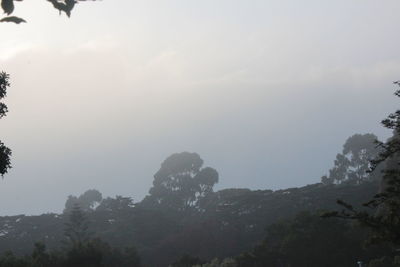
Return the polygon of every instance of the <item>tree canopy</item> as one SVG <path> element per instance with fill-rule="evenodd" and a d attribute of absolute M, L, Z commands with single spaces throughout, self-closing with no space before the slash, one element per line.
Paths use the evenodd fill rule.
<path fill-rule="evenodd" d="M 213 187 L 218 181 L 218 173 L 215 169 L 208 167 L 202 168 L 203 161 L 197 153 L 182 152 L 173 154 L 166 159 L 161 165 L 161 167 L 158 172 L 154 175 L 153 187 L 149 191 L 150 195 L 145 202 L 149 201 L 155 204 L 181 211 L 186 210 L 191 207 L 195 207 L 204 198 L 213 192 Z"/>
<path fill-rule="evenodd" d="M 82 194 L 78 197 L 71 195 L 68 198 L 65 204 L 64 214 L 65 213 L 69 212 L 74 209 L 75 205 L 79 206 L 85 212 L 93 210 L 102 200 L 102 195 L 98 190 L 92 189 L 88 190 Z"/>
<path fill-rule="evenodd" d="M 368 172 L 372 166 L 371 161 L 373 159 L 380 153 L 380 147 L 377 146 L 377 137 L 373 134 L 367 133 L 369 134 L 356 134 L 348 138 L 343 146 L 342 153 L 337 154 L 333 168 L 329 170 L 328 176 L 323 176 L 320 181 L 325 184 L 340 184 L 344 183 L 355 184 L 359 184 L 365 181 L 371 180 L 379 176 L 379 171 L 373 172 Z"/>

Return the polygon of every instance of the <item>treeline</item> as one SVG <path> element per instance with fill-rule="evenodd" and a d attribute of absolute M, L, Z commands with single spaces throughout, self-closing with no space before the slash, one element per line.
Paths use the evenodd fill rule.
<path fill-rule="evenodd" d="M 89 190 L 81 195 L 69 197 L 63 214 L 46 214 L 39 216 L 22 216 L 0 217 L 0 251 L 11 250 L 19 256 L 31 253 L 35 242 L 40 241 L 46 244 L 50 251 L 61 251 L 65 249 L 62 241 L 66 239 L 65 230 L 75 206 L 79 206 L 87 221 L 87 230 L 93 238 L 99 238 L 113 247 L 122 251 L 124 247 L 135 247 L 145 266 L 166 266 L 175 262 L 185 254 L 200 258 L 203 263 L 217 257 L 221 259 L 238 256 L 245 251 L 250 252 L 266 235 L 265 227 L 293 218 L 301 211 L 331 210 L 337 208 L 336 199 L 340 198 L 352 203 L 362 204 L 377 192 L 379 185 L 378 181 L 367 181 L 357 185 L 316 184 L 298 188 L 274 191 L 269 190 L 227 189 L 212 193 L 197 207 L 181 210 L 156 206 L 141 202 L 135 203 L 130 198 L 119 196 L 112 198 L 99 198 L 95 190 Z M 355 257 L 363 257 L 357 250 L 348 250 Z M 337 242 L 336 247 L 342 247 Z M 90 195 L 97 196 L 91 199 Z"/>
<path fill-rule="evenodd" d="M 90 232 L 89 223 L 84 213 L 78 205 L 75 205 L 68 215 L 69 219 L 64 228 L 64 238 L 60 241 L 61 245 L 59 249 L 47 250 L 44 242 L 36 242 L 31 255 L 19 256 L 14 255 L 12 251 L 6 251 L 0 258 L 0 267 L 141 267 L 139 255 L 134 247 L 127 247 L 123 249 L 112 247 L 106 242 L 97 237 L 94 237 L 94 233 Z"/>
<path fill-rule="evenodd" d="M 43 243 L 36 243 L 34 247 L 33 251 L 30 255 L 22 256 L 16 256 L 10 251 L 3 254 L 0 258 L 0 266 L 3 267 L 140 267 L 140 259 L 135 249 L 133 248 L 123 250 L 112 248 L 105 242 L 98 239 L 93 239 L 78 246 L 58 250 L 48 251 Z"/>
<path fill-rule="evenodd" d="M 191 190 L 178 182 L 169 189 L 163 188 L 166 198 L 158 194 L 154 197 L 150 194 L 144 201 L 136 203 L 128 197 L 103 198 L 98 190 L 89 190 L 78 196 L 68 196 L 63 214 L 47 214 L 39 216 L 0 217 L 0 251 L 12 250 L 16 255 L 8 253 L 0 259 L 7 266 L 139 266 L 139 254 L 143 266 L 190 266 L 194 265 L 217 266 L 352 266 L 359 260 L 366 262 L 384 255 L 381 248 L 363 248 L 363 241 L 368 233 L 345 221 L 337 219 L 322 219 L 315 211 L 337 209 L 336 198 L 359 205 L 373 196 L 379 188 L 379 180 L 367 178 L 358 183 L 340 182 L 310 185 L 305 187 L 274 191 L 269 190 L 227 189 L 213 193 L 211 185 L 206 191 L 201 178 L 191 185 L 187 180 L 197 177 L 203 168 L 199 167 L 194 171 L 189 171 L 186 165 L 195 166 L 190 160 L 180 166 L 182 172 L 174 175 L 183 183 L 190 185 Z M 175 196 L 170 192 L 189 191 Z M 203 190 L 203 194 L 196 193 L 195 189 Z M 173 173 L 169 172 L 166 176 L 171 179 Z M 186 181 L 180 175 L 188 175 Z M 179 166 L 180 159 L 173 166 Z M 201 158 L 196 154 L 193 158 Z M 167 164 L 163 167 L 171 169 Z"/>

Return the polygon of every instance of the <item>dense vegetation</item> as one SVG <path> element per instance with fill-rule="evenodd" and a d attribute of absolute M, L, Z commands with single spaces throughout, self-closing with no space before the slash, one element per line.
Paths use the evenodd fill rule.
<path fill-rule="evenodd" d="M 126 247 L 135 247 L 143 262 L 149 266 L 165 266 L 176 261 L 186 254 L 201 259 L 203 262 L 215 258 L 235 257 L 246 251 L 250 253 L 242 255 L 240 259 L 246 261 L 253 258 L 252 249 L 267 236 L 268 240 L 276 228 L 281 230 L 274 235 L 278 239 L 286 239 L 285 235 L 293 234 L 300 226 L 291 221 L 299 212 L 310 211 L 309 215 L 301 215 L 306 226 L 307 219 L 311 221 L 309 231 L 316 229 L 315 236 L 326 230 L 332 231 L 331 226 L 338 222 L 337 231 L 351 232 L 350 225 L 327 219 L 323 220 L 313 213 L 317 210 L 329 210 L 337 208 L 335 201 L 340 198 L 353 203 L 363 203 L 375 194 L 380 184 L 376 181 L 369 181 L 358 185 L 328 185 L 318 184 L 284 190 L 273 191 L 269 190 L 227 189 L 212 193 L 197 206 L 186 210 L 154 206 L 154 203 L 145 201 L 134 204 L 130 198 L 120 196 L 98 200 L 100 193 L 94 190 L 90 190 L 77 197 L 68 197 L 64 214 L 46 214 L 38 216 L 16 216 L 0 218 L 0 251 L 12 250 L 15 254 L 21 256 L 30 254 L 36 241 L 42 242 L 51 250 L 63 251 L 66 226 L 75 207 L 79 205 L 87 220 L 87 231 L 80 231 L 83 239 L 85 233 L 91 233 L 90 237 L 108 243 L 110 247 L 122 250 Z M 336 231 L 321 237 L 321 242 L 330 235 L 338 238 L 329 242 L 331 247 L 330 251 L 331 255 L 347 252 L 341 266 L 352 266 L 357 258 L 366 259 L 367 251 L 363 249 L 362 239 L 364 232 L 348 236 L 346 240 L 340 239 L 347 234 L 336 235 Z M 346 242 L 352 238 L 355 245 L 344 251 L 341 242 Z M 314 255 L 315 262 L 320 263 L 316 259 L 320 254 L 311 250 L 308 256 Z M 314 226 L 321 222 L 319 229 Z M 267 247 L 264 240 L 262 247 Z M 92 200 L 86 196 L 93 196 Z M 262 264 L 254 266 L 267 266 Z M 256 251 L 261 251 L 259 246 Z M 316 246 L 320 246 L 316 240 Z"/>

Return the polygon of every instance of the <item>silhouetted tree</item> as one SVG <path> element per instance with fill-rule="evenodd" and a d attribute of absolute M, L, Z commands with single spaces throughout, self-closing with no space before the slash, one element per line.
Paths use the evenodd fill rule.
<path fill-rule="evenodd" d="M 11 157 L 11 150 L 7 147 L 5 146 L 3 142 L 0 141 L 0 175 L 3 176 L 7 173 L 8 169 L 11 168 L 10 155 Z M 9 76 L 8 74 L 4 72 L 0 72 L 0 100 L 4 98 L 7 94 L 7 90 L 10 85 L 9 80 Z M 0 119 L 5 116 L 8 111 L 7 107 L 4 103 L 0 102 Z"/>
<path fill-rule="evenodd" d="M 32 260 L 32 265 L 36 267 L 50 267 L 52 263 L 51 264 L 50 254 L 46 251 L 46 247 L 44 243 L 38 242 L 34 244 L 34 249 L 31 256 Z"/>
<path fill-rule="evenodd" d="M 69 220 L 66 224 L 65 231 L 65 236 L 67 245 L 72 248 L 76 247 L 78 248 L 86 243 L 90 240 L 91 234 L 88 229 L 89 224 L 87 218 L 82 210 L 79 205 L 75 205 L 69 214 Z"/>
<path fill-rule="evenodd" d="M 213 192 L 213 185 L 218 182 L 218 174 L 215 169 L 208 167 L 202 168 L 203 161 L 197 153 L 182 152 L 171 155 L 163 162 L 159 171 L 154 176 L 153 187 L 149 190 L 150 197 L 145 200 L 145 202 L 150 200 L 155 204 L 177 210 L 182 211 L 197 205 L 199 200 L 205 197 L 209 194 Z"/>
<path fill-rule="evenodd" d="M 333 168 L 329 170 L 329 175 L 321 177 L 321 182 L 325 184 L 343 184 L 341 183 L 357 184 L 374 179 L 379 175 L 379 171 L 373 172 L 369 172 L 371 165 L 371 160 L 375 158 L 379 153 L 380 149 L 377 145 L 377 137 L 373 134 L 355 134 L 347 139 L 343 146 L 343 150 L 341 154 L 337 154 Z"/>

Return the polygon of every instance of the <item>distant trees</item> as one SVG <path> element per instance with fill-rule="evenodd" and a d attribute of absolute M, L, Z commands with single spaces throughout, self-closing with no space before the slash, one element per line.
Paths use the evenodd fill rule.
<path fill-rule="evenodd" d="M 367 260 L 377 254 L 378 248 L 365 250 L 363 247 L 362 241 L 364 233 L 346 221 L 335 219 L 327 219 L 321 218 L 317 213 L 301 212 L 294 219 L 278 222 L 266 228 L 266 236 L 262 243 L 254 248 L 251 252 L 244 253 L 236 257 L 237 267 L 254 267 L 275 266 L 288 267 L 292 266 L 301 267 L 317 267 L 321 266 L 332 267 L 348 267 L 355 266 L 358 260 Z"/>
<path fill-rule="evenodd" d="M 98 190 L 92 189 L 88 190 L 82 194 L 78 197 L 72 195 L 68 196 L 68 198 L 65 204 L 64 213 L 67 213 L 73 210 L 76 205 L 80 207 L 83 211 L 87 212 L 88 211 L 92 211 L 102 200 L 102 195 Z"/>
<path fill-rule="evenodd" d="M 98 238 L 94 238 L 89 229 L 89 222 L 85 214 L 77 204 L 69 214 L 69 221 L 66 223 L 65 234 L 66 241 L 64 265 L 61 266 L 76 267 L 138 267 L 141 265 L 139 255 L 134 247 L 126 247 L 125 249 L 113 248 L 107 243 Z"/>
<path fill-rule="evenodd" d="M 71 212 L 78 206 L 82 212 L 91 212 L 95 211 L 118 212 L 122 212 L 134 207 L 133 199 L 130 197 L 116 196 L 115 198 L 109 197 L 103 199 L 101 192 L 95 189 L 91 189 L 86 191 L 78 197 L 73 195 L 68 196 L 63 213 L 67 214 Z"/>
<path fill-rule="evenodd" d="M 371 160 L 375 158 L 380 152 L 380 148 L 377 144 L 377 137 L 373 134 L 356 134 L 348 138 L 343 146 L 342 153 L 336 155 L 333 168 L 329 170 L 328 176 L 323 176 L 320 181 L 325 184 L 341 184 L 345 183 L 350 184 L 359 184 L 363 182 L 372 180 L 379 176 L 379 170 L 372 173 L 367 173 L 371 166 Z"/>
<path fill-rule="evenodd" d="M 134 204 L 132 198 L 128 197 L 118 196 L 118 195 L 114 198 L 108 197 L 102 200 L 99 205 L 96 209 L 97 211 L 118 212 L 123 212 L 128 210 L 134 207 Z"/>
<path fill-rule="evenodd" d="M 0 176 L 4 176 L 11 167 L 10 157 L 11 155 L 11 150 L 7 147 L 5 146 L 3 142 L 0 141 Z M 8 74 L 4 72 L 0 72 L 0 100 L 7 96 L 7 90 L 10 85 L 9 80 L 9 76 Z M 0 119 L 5 116 L 8 111 L 7 107 L 4 103 L 0 102 Z"/>
<path fill-rule="evenodd" d="M 191 256 L 187 254 L 184 254 L 183 256 L 169 266 L 172 267 L 188 267 L 197 266 L 202 264 L 206 262 L 197 257 Z"/>
<path fill-rule="evenodd" d="M 81 246 L 89 241 L 91 237 L 91 235 L 88 229 L 89 225 L 88 221 L 85 215 L 80 206 L 76 204 L 70 212 L 68 216 L 69 216 L 69 221 L 66 223 L 65 232 L 66 243 L 69 247 L 76 248 Z"/>
<path fill-rule="evenodd" d="M 237 263 L 236 263 L 235 259 L 231 258 L 225 258 L 224 260 L 220 260 L 216 258 L 205 264 L 199 264 L 192 267 L 238 267 Z"/>
<path fill-rule="evenodd" d="M 200 200 L 204 198 L 213 192 L 213 187 L 218 181 L 218 174 L 215 169 L 208 167 L 202 167 L 203 161 L 197 153 L 181 152 L 183 153 L 176 153 L 170 156 L 161 164 L 161 168 L 159 170 L 154 176 L 153 187 L 149 190 L 150 195 L 144 201 L 144 203 L 150 203 L 180 211 L 184 211 L 196 206 Z"/>
<path fill-rule="evenodd" d="M 65 253 L 64 266 L 79 267 L 77 266 L 88 267 L 140 267 L 140 259 L 135 247 L 128 247 L 124 249 L 119 249 L 113 248 L 107 243 L 103 241 L 99 238 L 95 238 L 93 233 L 89 229 L 89 222 L 85 214 L 78 205 L 76 205 L 69 214 L 69 219 L 65 226 L 65 240 L 66 245 L 64 253 Z"/>
<path fill-rule="evenodd" d="M 7 252 L 0 256 L 0 267 L 141 267 L 141 262 L 140 257 L 136 250 L 132 245 L 122 248 L 126 243 L 113 247 L 106 242 L 95 236 L 96 233 L 89 231 L 94 227 L 89 222 L 89 216 L 94 213 L 84 213 L 79 206 L 76 206 L 68 215 L 67 222 L 65 225 L 64 240 L 64 246 L 57 249 L 48 250 L 44 242 L 35 242 L 33 252 L 28 255 L 22 256 L 15 255 L 11 252 Z M 42 233 L 47 237 L 43 239 L 49 242 L 48 236 L 50 231 L 47 229 Z M 25 243 L 29 243 L 34 237 L 28 234 L 29 238 Z M 28 228 L 36 227 L 37 225 L 31 222 Z M 46 224 L 51 228 L 54 222 Z"/>

